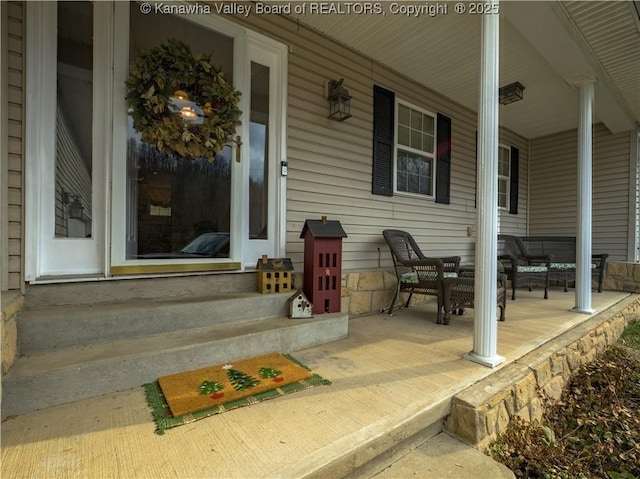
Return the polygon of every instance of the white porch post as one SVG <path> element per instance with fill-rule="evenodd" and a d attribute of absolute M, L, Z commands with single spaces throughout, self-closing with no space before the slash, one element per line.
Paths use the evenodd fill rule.
<path fill-rule="evenodd" d="M 591 255 L 592 213 L 592 114 L 594 94 L 594 81 L 585 81 L 578 85 L 580 97 L 579 103 L 578 147 L 577 170 L 577 220 L 576 251 L 576 271 L 575 304 L 573 311 L 589 314 L 595 312 L 591 307 Z"/>
<path fill-rule="evenodd" d="M 465 355 L 466 359 L 491 367 L 495 367 L 506 359 L 497 355 L 497 253 L 498 215 L 497 192 L 498 157 L 498 123 L 499 15 L 488 14 L 483 16 L 481 63 L 481 74 L 478 137 L 478 160 L 477 181 L 478 189 L 477 212 L 477 235 L 475 257 L 475 310 L 473 351 Z"/>

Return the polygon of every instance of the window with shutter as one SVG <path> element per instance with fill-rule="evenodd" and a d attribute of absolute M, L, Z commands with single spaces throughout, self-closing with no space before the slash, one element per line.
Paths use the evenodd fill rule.
<path fill-rule="evenodd" d="M 394 92 L 375 85 L 374 90 L 373 168 L 372 194 L 391 196 L 395 193 L 423 196 L 435 198 L 437 202 L 449 204 L 450 194 L 451 132 L 451 120 L 443 115 L 436 115 L 409 103 L 397 99 Z"/>

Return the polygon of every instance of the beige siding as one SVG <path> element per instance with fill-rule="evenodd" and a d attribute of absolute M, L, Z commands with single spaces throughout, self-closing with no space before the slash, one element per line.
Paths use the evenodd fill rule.
<path fill-rule="evenodd" d="M 380 233 L 387 228 L 403 229 L 412 233 L 427 255 L 463 255 L 463 261 L 472 261 L 474 238 L 467 236 L 467 228 L 475 224 L 475 150 L 476 114 L 355 52 L 342 46 L 311 30 L 276 16 L 254 16 L 247 20 L 249 26 L 290 46 L 288 65 L 288 128 L 287 132 L 289 172 L 287 183 L 287 253 L 300 269 L 302 261 L 303 243 L 298 237 L 306 218 L 315 219 L 325 215 L 340 222 L 349 236 L 343 242 L 344 257 L 343 269 L 350 270 L 390 265 L 390 255 Z M 373 84 L 393 90 L 398 97 L 434 113 L 441 113 L 452 118 L 452 138 L 451 205 L 436 204 L 433 200 L 404 196 L 385 197 L 371 194 L 372 166 Z M 510 231 L 525 232 L 527 209 L 527 161 L 528 141 L 503 130 L 501 141 L 521 148 L 519 215 L 502 214 L 503 227 Z M 325 80 L 343 78 L 352 98 L 351 106 L 353 116 L 341 124 L 327 119 L 328 105 L 323 96 Z"/>
<path fill-rule="evenodd" d="M 8 266 L 8 289 L 18 289 L 22 287 L 23 250 L 22 246 L 23 196 L 23 147 L 22 140 L 23 110 L 23 34 L 24 2 L 9 2 L 7 6 L 8 18 L 7 45 L 2 47 L 8 49 L 7 60 L 8 69 L 7 76 L 8 86 L 7 90 L 8 134 L 7 150 L 8 176 L 6 183 L 8 190 L 7 194 L 8 208 Z"/>
<path fill-rule="evenodd" d="M 577 130 L 559 134 L 531 141 L 531 179 L 530 234 L 576 235 L 577 175 Z M 609 253 L 614 260 L 626 260 L 629 234 L 629 199 L 630 183 L 629 174 L 630 168 L 629 133 L 613 135 L 602 125 L 595 125 L 593 133 L 593 160 L 592 249 L 594 253 L 603 252 Z"/>

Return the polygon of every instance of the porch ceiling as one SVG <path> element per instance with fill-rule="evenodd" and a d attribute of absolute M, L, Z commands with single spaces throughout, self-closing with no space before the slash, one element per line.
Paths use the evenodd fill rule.
<path fill-rule="evenodd" d="M 603 122 L 612 132 L 628 131 L 640 122 L 640 17 L 633 1 L 609 2 L 502 2 L 500 27 L 500 85 L 518 81 L 525 86 L 524 100 L 500 108 L 500 124 L 530 139 L 575 128 L 578 120 L 578 94 L 576 82 L 596 78 L 595 120 Z M 453 12 L 454 2 L 448 2 L 448 13 L 432 17 L 425 15 L 414 17 L 390 14 L 388 2 L 384 2 L 385 15 L 293 15 L 297 20 L 473 110 L 477 110 L 479 94 L 481 15 L 459 15 Z"/>

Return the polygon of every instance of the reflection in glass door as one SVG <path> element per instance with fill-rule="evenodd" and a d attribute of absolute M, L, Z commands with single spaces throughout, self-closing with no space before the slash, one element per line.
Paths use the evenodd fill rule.
<path fill-rule="evenodd" d="M 55 238 L 88 238 L 92 236 L 92 179 L 93 159 L 92 155 L 93 79 L 93 21 L 93 5 L 89 2 L 59 2 L 58 7 L 56 137 L 55 182 Z"/>
<path fill-rule="evenodd" d="M 269 91 L 270 87 L 269 76 L 269 67 L 251 61 L 251 107 L 249 132 L 250 152 L 249 197 L 249 239 L 268 239 L 269 205 L 268 197 L 269 175 Z"/>
<path fill-rule="evenodd" d="M 140 136 L 133 128 L 129 116 L 127 139 L 127 170 L 128 214 L 126 259 L 229 258 L 231 236 L 231 197 L 232 181 L 231 147 L 225 147 L 212 163 L 205 158 L 188 159 L 162 152 L 152 145 L 141 141 Z M 143 15 L 133 2 L 130 7 L 129 52 L 131 63 L 141 50 L 155 47 L 173 37 L 188 44 L 194 53 L 212 53 L 213 64 L 221 68 L 227 80 L 233 84 L 233 59 L 234 39 L 178 17 L 169 15 Z"/>

